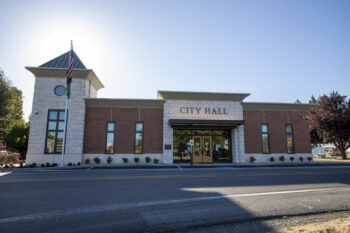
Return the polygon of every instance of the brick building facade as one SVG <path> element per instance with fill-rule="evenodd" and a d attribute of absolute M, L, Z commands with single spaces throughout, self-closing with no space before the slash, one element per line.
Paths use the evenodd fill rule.
<path fill-rule="evenodd" d="M 105 164 L 110 157 L 113 164 L 123 163 L 123 158 L 127 158 L 130 163 L 134 163 L 134 158 L 138 157 L 141 163 L 145 163 L 145 158 L 157 159 L 162 164 L 183 163 L 249 163 L 252 156 L 259 162 L 269 163 L 273 156 L 276 163 L 282 154 L 289 162 L 290 157 L 305 158 L 311 156 L 311 147 L 307 114 L 312 105 L 304 104 L 257 103 L 243 101 L 250 94 L 242 93 L 214 93 L 158 91 L 156 99 L 113 99 L 97 98 L 97 91 L 104 87 L 93 71 L 85 67 L 77 55 L 73 53 L 74 63 L 71 101 L 68 101 L 68 111 L 64 163 L 83 163 L 88 159 L 93 160 L 96 156 Z M 33 114 L 31 123 L 27 159 L 27 163 L 60 163 L 61 159 L 64 129 L 65 79 L 65 71 L 68 66 L 68 52 L 38 67 L 25 67 L 35 75 L 35 85 L 33 103 Z"/>

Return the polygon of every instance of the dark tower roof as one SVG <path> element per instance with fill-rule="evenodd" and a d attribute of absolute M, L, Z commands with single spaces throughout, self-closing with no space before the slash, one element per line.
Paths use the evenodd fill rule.
<path fill-rule="evenodd" d="M 70 54 L 70 51 L 67 52 L 43 64 L 38 67 L 45 68 L 67 68 L 68 70 L 68 62 Z M 73 69 L 86 69 L 85 65 L 82 62 L 74 51 L 72 51 L 73 61 Z"/>

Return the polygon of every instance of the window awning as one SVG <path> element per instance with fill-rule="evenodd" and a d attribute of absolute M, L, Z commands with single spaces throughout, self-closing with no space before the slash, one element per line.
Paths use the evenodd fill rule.
<path fill-rule="evenodd" d="M 237 126 L 245 124 L 243 120 L 202 120 L 182 119 L 169 119 L 168 123 L 171 127 L 176 128 L 184 128 L 182 127 L 191 128 L 233 128 Z"/>

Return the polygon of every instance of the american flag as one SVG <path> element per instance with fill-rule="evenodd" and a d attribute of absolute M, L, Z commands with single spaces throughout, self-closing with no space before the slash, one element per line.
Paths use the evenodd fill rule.
<path fill-rule="evenodd" d="M 74 63 L 73 58 L 73 44 L 71 40 L 71 46 L 69 60 L 69 66 L 67 72 L 66 71 L 67 77 L 67 89 L 66 94 L 68 99 L 70 99 L 70 85 L 72 81 L 73 61 Z"/>

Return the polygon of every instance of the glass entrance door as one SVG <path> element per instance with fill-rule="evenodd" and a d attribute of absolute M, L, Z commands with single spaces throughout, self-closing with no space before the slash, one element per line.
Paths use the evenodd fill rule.
<path fill-rule="evenodd" d="M 210 136 L 193 136 L 194 145 L 193 146 L 193 162 L 196 163 L 211 163 L 213 162 L 212 155 L 212 137 Z"/>

